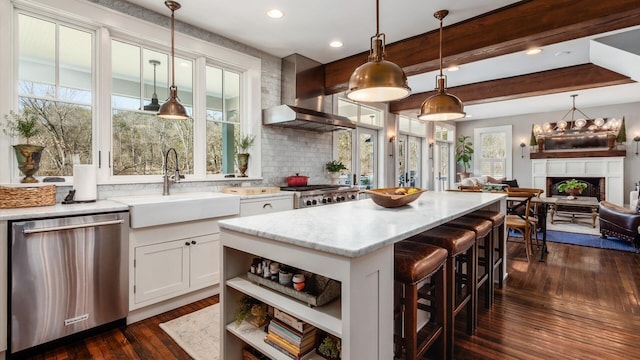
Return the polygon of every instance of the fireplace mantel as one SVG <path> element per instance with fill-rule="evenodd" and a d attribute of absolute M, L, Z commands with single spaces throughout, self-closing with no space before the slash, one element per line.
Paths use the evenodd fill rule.
<path fill-rule="evenodd" d="M 570 151 L 554 151 L 532 152 L 530 154 L 531 159 L 541 159 L 564 158 L 568 159 L 571 158 L 582 158 L 605 157 L 626 157 L 626 150 L 604 150 L 592 150 Z"/>
<path fill-rule="evenodd" d="M 574 177 L 578 178 L 587 177 L 601 177 L 605 179 L 605 186 L 606 200 L 620 206 L 624 206 L 624 157 L 620 157 L 566 158 L 532 159 L 532 184 L 534 188 L 546 189 L 546 181 L 547 177 Z"/>

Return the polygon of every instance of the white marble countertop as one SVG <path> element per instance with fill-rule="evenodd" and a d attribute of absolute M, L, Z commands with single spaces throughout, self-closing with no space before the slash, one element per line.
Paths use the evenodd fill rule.
<path fill-rule="evenodd" d="M 310 208 L 306 208 L 220 221 L 220 227 L 252 235 L 353 258 L 361 256 L 411 236 L 445 223 L 451 220 L 506 198 L 505 194 L 462 192 L 426 192 L 413 202 L 406 206 L 392 209 L 380 207 L 368 199 Z"/>
<path fill-rule="evenodd" d="M 118 211 L 126 211 L 130 208 L 123 203 L 107 200 L 99 200 L 92 203 L 69 204 L 65 205 L 58 203 L 51 206 L 32 207 L 5 209 L 0 209 L 0 221 L 15 220 L 50 217 L 54 217 L 76 215 L 81 215 L 94 213 Z"/>

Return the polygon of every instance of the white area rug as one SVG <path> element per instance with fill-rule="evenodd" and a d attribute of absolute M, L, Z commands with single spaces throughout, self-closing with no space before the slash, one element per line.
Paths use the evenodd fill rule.
<path fill-rule="evenodd" d="M 547 222 L 547 229 L 555 231 L 568 232 L 585 234 L 596 235 L 600 235 L 599 226 L 599 221 L 600 220 L 596 219 L 596 227 L 594 228 L 588 224 L 580 224 L 565 222 L 557 222 L 554 224 L 552 224 L 548 217 Z M 580 219 L 583 221 L 586 219 Z M 587 220 L 590 221 L 590 219 Z"/>
<path fill-rule="evenodd" d="M 164 323 L 159 325 L 167 334 L 195 360 L 218 360 L 220 351 L 219 316 L 219 303 L 205 308 Z"/>

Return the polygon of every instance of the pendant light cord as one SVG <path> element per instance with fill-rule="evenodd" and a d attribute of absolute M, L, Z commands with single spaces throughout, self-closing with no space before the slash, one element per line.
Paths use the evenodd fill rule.
<path fill-rule="evenodd" d="M 175 63 L 174 42 L 174 11 L 172 8 L 171 17 L 171 40 L 172 68 L 172 87 L 175 87 Z"/>
<path fill-rule="evenodd" d="M 440 22 L 439 41 L 439 48 L 440 68 L 440 77 L 444 76 L 443 75 L 443 65 L 442 48 L 442 44 L 443 34 L 442 36 L 443 28 L 443 22 L 442 18 L 440 18 Z"/>
<path fill-rule="evenodd" d="M 379 37 L 380 34 L 379 29 L 379 0 L 376 0 L 376 37 Z"/>

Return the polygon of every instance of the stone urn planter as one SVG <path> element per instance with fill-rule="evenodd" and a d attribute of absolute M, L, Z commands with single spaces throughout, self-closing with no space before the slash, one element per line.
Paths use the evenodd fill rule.
<path fill-rule="evenodd" d="M 247 177 L 246 172 L 248 168 L 249 155 L 251 155 L 248 153 L 239 153 L 241 154 L 237 154 L 238 168 L 240 172 L 239 178 L 240 177 Z"/>
<path fill-rule="evenodd" d="M 21 183 L 36 183 L 39 181 L 33 177 L 39 168 L 42 152 L 44 148 L 43 146 L 24 144 L 13 145 L 19 169 L 25 177 L 21 181 Z"/>

